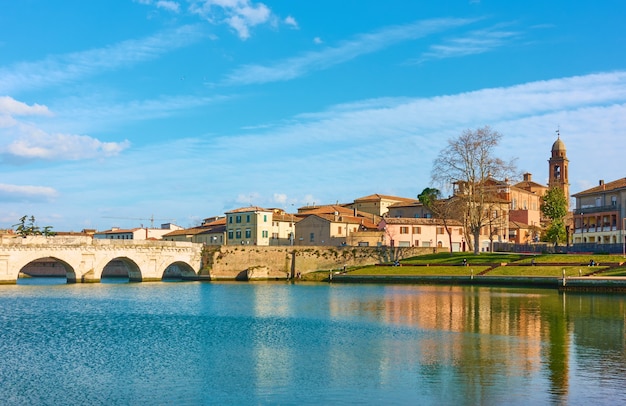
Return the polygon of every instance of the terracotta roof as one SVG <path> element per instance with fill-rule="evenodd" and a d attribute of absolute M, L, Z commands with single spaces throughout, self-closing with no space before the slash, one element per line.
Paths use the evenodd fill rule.
<path fill-rule="evenodd" d="M 612 191 L 626 188 L 626 178 L 622 178 L 617 180 L 599 185 L 595 187 L 582 191 L 571 196 L 577 197 L 586 195 L 599 193 L 608 191 Z"/>
<path fill-rule="evenodd" d="M 108 230 L 99 232 L 94 233 L 96 234 L 111 234 L 128 233 L 132 233 L 135 231 L 142 229 L 143 228 L 134 228 L 130 229 L 117 229 L 113 230 L 113 229 Z"/>
<path fill-rule="evenodd" d="M 370 195 L 355 199 L 354 202 L 374 201 L 387 200 L 394 200 L 399 202 L 408 201 L 414 200 L 414 199 L 402 197 L 387 195 L 375 194 L 371 194 L 373 195 Z"/>
<path fill-rule="evenodd" d="M 389 206 L 390 208 L 405 207 L 414 207 L 423 206 L 423 203 L 418 200 L 414 199 L 409 199 L 407 200 L 402 202 L 398 202 L 394 203 Z"/>
<path fill-rule="evenodd" d="M 331 223 L 352 224 L 358 224 L 365 228 L 375 229 L 377 228 L 377 224 L 366 218 L 360 217 L 341 215 L 337 218 L 332 214 L 324 214 L 318 213 L 316 214 L 312 214 L 309 216 L 314 216 L 322 219 L 327 221 Z"/>
<path fill-rule="evenodd" d="M 524 223 L 513 221 L 509 221 L 509 229 L 530 229 L 532 226 L 529 225 Z"/>
<path fill-rule="evenodd" d="M 218 219 L 208 223 L 204 224 L 204 227 L 206 227 L 218 225 L 225 225 L 226 223 L 226 218 L 224 217 L 222 217 Z"/>
<path fill-rule="evenodd" d="M 193 228 L 186 229 L 180 230 L 176 230 L 171 232 L 164 235 L 164 237 L 178 236 L 183 235 L 196 235 L 201 233 L 206 230 L 206 227 L 195 227 Z"/>
<path fill-rule="evenodd" d="M 548 189 L 548 187 L 546 186 L 533 181 L 521 181 L 521 182 L 515 184 L 513 187 L 524 190 L 527 190 L 531 188 L 541 188 Z"/>
<path fill-rule="evenodd" d="M 225 213 L 234 213 L 251 212 L 262 211 L 266 212 L 267 211 L 272 211 L 258 206 L 249 206 L 247 207 L 238 208 L 227 212 Z"/>
<path fill-rule="evenodd" d="M 419 225 L 426 225 L 443 226 L 444 224 L 443 219 L 437 218 L 386 218 L 383 220 L 386 224 Z M 448 219 L 446 221 L 449 226 L 462 226 L 462 223 L 456 220 Z"/>

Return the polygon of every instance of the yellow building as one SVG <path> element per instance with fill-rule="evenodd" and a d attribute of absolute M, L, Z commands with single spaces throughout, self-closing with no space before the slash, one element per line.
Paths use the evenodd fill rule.
<path fill-rule="evenodd" d="M 272 226 L 273 210 L 254 206 L 232 210 L 226 213 L 226 224 L 227 240 L 226 244 L 231 245 L 261 245 L 266 246 L 270 245 L 270 241 Z"/>

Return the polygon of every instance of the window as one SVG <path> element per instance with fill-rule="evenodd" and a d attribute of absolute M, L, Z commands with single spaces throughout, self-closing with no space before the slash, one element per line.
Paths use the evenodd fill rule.
<path fill-rule="evenodd" d="M 338 234 L 341 234 L 342 232 L 342 228 L 340 225 L 338 228 Z"/>
<path fill-rule="evenodd" d="M 314 242 L 315 240 L 315 238 L 314 233 L 310 233 L 310 242 Z"/>
<path fill-rule="evenodd" d="M 241 217 L 242 216 L 238 215 L 236 217 L 236 223 L 241 223 Z"/>
<path fill-rule="evenodd" d="M 441 235 L 439 234 L 444 234 L 444 228 L 442 227 L 437 227 L 436 230 L 436 234 Z"/>
<path fill-rule="evenodd" d="M 241 239 L 241 230 L 237 229 L 239 230 L 236 230 L 235 234 L 235 238 L 237 239 Z"/>
<path fill-rule="evenodd" d="M 417 226 L 414 226 L 413 229 L 413 234 L 421 234 L 421 227 Z"/>
<path fill-rule="evenodd" d="M 517 204 L 517 199 L 515 198 L 512 199 L 511 208 L 512 210 L 516 210 Z"/>
<path fill-rule="evenodd" d="M 267 222 L 267 215 L 264 215 L 263 217 L 263 221 L 266 222 Z"/>
<path fill-rule="evenodd" d="M 251 229 L 246 229 L 245 232 L 245 238 L 251 238 Z"/>
<path fill-rule="evenodd" d="M 250 221 L 250 215 L 248 215 L 250 214 L 246 215 L 246 222 L 249 223 Z"/>
<path fill-rule="evenodd" d="M 228 230 L 228 239 L 233 239 L 234 234 L 233 230 Z"/>
<path fill-rule="evenodd" d="M 400 234 L 408 234 L 409 232 L 409 227 L 402 226 L 401 228 L 400 226 Z"/>
<path fill-rule="evenodd" d="M 278 233 L 274 233 L 276 232 L 272 233 L 272 239 L 277 239 L 279 238 Z"/>
<path fill-rule="evenodd" d="M 229 223 L 233 224 L 232 223 L 233 221 L 233 217 L 231 215 L 229 218 Z"/>
<path fill-rule="evenodd" d="M 611 206 L 616 207 L 617 205 L 617 198 L 616 196 L 612 196 L 611 199 Z"/>
<path fill-rule="evenodd" d="M 262 233 L 262 237 L 264 238 L 268 238 L 269 232 L 267 230 L 263 230 Z M 277 235 L 276 236 L 277 238 Z"/>

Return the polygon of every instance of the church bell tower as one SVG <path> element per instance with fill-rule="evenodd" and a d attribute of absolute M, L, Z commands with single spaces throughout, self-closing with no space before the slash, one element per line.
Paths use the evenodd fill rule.
<path fill-rule="evenodd" d="M 566 154 L 566 148 L 564 143 L 560 138 L 560 133 L 557 129 L 557 140 L 552 144 L 551 157 L 549 160 L 549 179 L 548 184 L 549 188 L 556 187 L 560 188 L 563 192 L 567 203 L 567 209 L 569 212 L 570 206 L 569 202 L 570 200 L 568 174 L 568 161 Z"/>

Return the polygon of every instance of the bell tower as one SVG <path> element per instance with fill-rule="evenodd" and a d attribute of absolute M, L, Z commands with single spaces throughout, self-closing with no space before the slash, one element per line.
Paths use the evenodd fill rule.
<path fill-rule="evenodd" d="M 549 179 L 548 184 L 549 188 L 556 187 L 560 188 L 563 192 L 567 203 L 567 208 L 568 212 L 570 208 L 569 200 L 570 202 L 568 174 L 568 161 L 566 154 L 566 148 L 564 143 L 560 138 L 560 131 L 557 129 L 557 140 L 552 144 L 551 157 L 549 160 Z"/>

